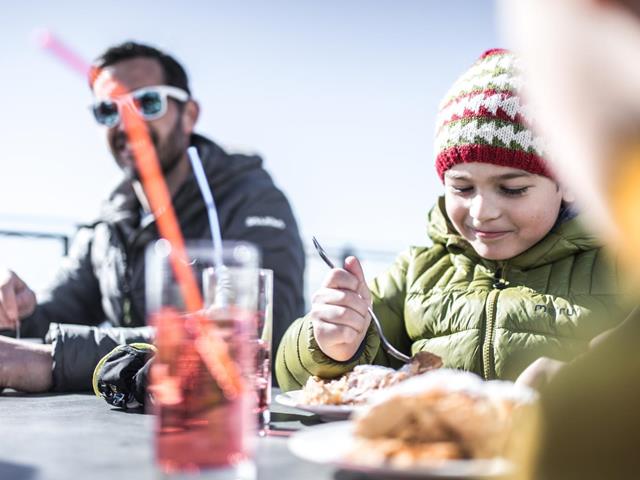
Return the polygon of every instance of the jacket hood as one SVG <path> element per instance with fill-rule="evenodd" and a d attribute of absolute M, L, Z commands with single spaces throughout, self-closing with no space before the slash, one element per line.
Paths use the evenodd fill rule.
<path fill-rule="evenodd" d="M 544 238 L 524 252 L 512 258 L 500 262 L 523 270 L 542 266 L 576 254 L 582 251 L 586 251 L 598 248 L 602 246 L 595 236 L 587 232 L 583 226 L 582 217 L 579 215 L 556 224 Z M 479 256 L 468 242 L 457 232 L 446 213 L 444 196 L 440 196 L 428 215 L 428 235 L 435 244 L 442 244 L 451 254 L 461 254 L 490 267 L 495 267 L 499 262 L 485 259 Z"/>

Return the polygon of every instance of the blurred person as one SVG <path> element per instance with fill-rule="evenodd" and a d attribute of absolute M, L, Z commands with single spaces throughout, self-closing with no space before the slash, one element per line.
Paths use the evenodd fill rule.
<path fill-rule="evenodd" d="M 522 78 L 518 58 L 508 51 L 497 49 L 485 52 L 475 64 L 456 81 L 441 103 L 436 132 L 436 169 L 446 191 L 429 214 L 428 234 L 434 246 L 410 248 L 390 269 L 367 286 L 359 261 L 353 257 L 347 258 L 343 269 L 333 269 L 314 296 L 312 310 L 288 328 L 275 361 L 277 376 L 282 389 L 299 389 L 311 375 L 327 378 L 337 377 L 359 364 L 400 365 L 383 350 L 366 308 L 372 306 L 383 326 L 384 333 L 395 347 L 409 355 L 425 350 L 441 356 L 446 367 L 472 371 L 488 379 L 515 379 L 535 359 L 544 356 L 566 361 L 584 352 L 591 338 L 616 324 L 615 316 L 603 317 L 600 312 L 616 309 L 619 285 L 608 259 L 593 236 L 585 231 L 571 206 L 572 196 L 555 178 L 548 167 L 542 139 L 529 127 L 532 121 L 521 95 Z"/>
<path fill-rule="evenodd" d="M 0 328 L 15 329 L 19 322 L 22 337 L 45 337 L 47 346 L 34 346 L 0 337 L 0 384 L 29 391 L 90 389 L 93 370 L 99 359 L 120 343 L 153 341 L 153 330 L 145 325 L 144 255 L 146 246 L 158 239 L 155 215 L 162 215 L 151 210 L 134 163 L 133 153 L 120 117 L 122 108 L 131 108 L 145 120 L 185 239 L 211 239 L 206 206 L 191 169 L 186 148 L 196 146 L 216 202 L 223 239 L 248 241 L 258 245 L 262 254 L 262 266 L 274 270 L 274 346 L 292 321 L 303 313 L 303 290 L 304 252 L 293 212 L 285 196 L 274 184 L 258 156 L 228 153 L 212 141 L 194 132 L 199 114 L 199 106 L 192 96 L 185 70 L 173 57 L 155 48 L 139 43 L 128 42 L 108 49 L 96 61 L 89 83 L 95 98 L 93 109 L 95 119 L 103 127 L 109 149 L 125 176 L 105 203 L 99 218 L 90 226 L 80 229 L 74 240 L 71 250 L 48 293 L 39 299 L 18 274 L 8 270 L 0 272 Z M 112 93 L 117 82 L 130 93 L 118 97 Z"/>
<path fill-rule="evenodd" d="M 640 82 L 640 0 L 524 0 L 520 2 L 500 2 L 503 24 L 527 63 L 529 92 L 554 153 L 554 166 L 567 184 L 574 189 L 593 226 L 621 259 L 620 270 L 630 290 L 630 297 L 637 305 L 640 301 L 640 111 L 640 97 L 637 92 Z M 636 383 L 640 375 L 640 313 L 637 307 L 620 326 L 598 337 L 584 355 L 565 365 L 552 365 L 541 361 L 523 373 L 541 381 L 541 434 L 532 447 L 538 454 L 529 469 L 523 469 L 523 477 L 546 479 L 631 479 L 640 476 L 640 458 L 636 452 L 640 439 L 640 389 Z"/>

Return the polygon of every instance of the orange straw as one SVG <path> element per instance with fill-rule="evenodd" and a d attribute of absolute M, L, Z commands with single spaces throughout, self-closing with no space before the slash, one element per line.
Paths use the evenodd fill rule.
<path fill-rule="evenodd" d="M 121 108 L 121 113 L 123 125 L 141 178 L 144 191 L 154 212 L 160 236 L 168 241 L 171 246 L 170 261 L 185 302 L 186 310 L 197 315 L 198 321 L 198 337 L 196 341 L 196 347 L 209 371 L 229 398 L 234 398 L 244 390 L 244 383 L 237 367 L 230 357 L 227 345 L 221 338 L 214 323 L 208 321 L 198 313 L 203 309 L 203 300 L 192 270 L 183 238 L 171 200 L 170 194 L 160 167 L 156 152 L 143 119 L 128 108 Z M 49 51 L 71 68 L 95 79 L 100 72 L 92 68 L 51 33 L 46 31 L 40 40 L 41 46 Z M 129 91 L 114 80 L 113 96 L 125 95 Z"/>

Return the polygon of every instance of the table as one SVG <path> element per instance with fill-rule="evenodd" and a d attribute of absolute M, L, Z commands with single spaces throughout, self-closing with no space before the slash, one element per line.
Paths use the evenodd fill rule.
<path fill-rule="evenodd" d="M 0 480 L 53 480 L 86 479 L 96 480 L 149 479 L 161 477 L 153 463 L 152 434 L 153 416 L 145 414 L 125 412 L 114 408 L 91 394 L 50 394 L 28 395 L 7 391 L 0 396 Z M 359 474 L 336 470 L 330 466 L 308 463 L 293 456 L 287 449 L 285 436 L 269 436 L 258 439 L 257 460 L 259 479 L 354 480 L 362 478 Z M 272 408 L 273 426 L 281 430 L 303 429 L 319 422 L 314 415 L 274 404 Z"/>

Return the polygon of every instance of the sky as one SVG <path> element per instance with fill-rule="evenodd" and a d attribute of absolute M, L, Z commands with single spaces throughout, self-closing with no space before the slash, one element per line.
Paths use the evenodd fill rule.
<path fill-rule="evenodd" d="M 100 204 L 121 176 L 107 149 L 104 132 L 95 125 L 88 107 L 92 99 L 86 81 L 39 47 L 33 38 L 37 29 L 49 29 L 89 61 L 109 46 L 132 38 L 165 49 L 181 61 L 190 75 L 193 94 L 202 106 L 197 131 L 226 147 L 260 153 L 269 172 L 292 203 L 306 245 L 315 234 L 329 247 L 349 246 L 366 251 L 398 252 L 410 245 L 427 245 L 426 215 L 443 188 L 434 170 L 433 139 L 435 118 L 439 101 L 453 81 L 486 49 L 504 45 L 496 26 L 493 0 L 305 0 L 183 1 L 150 0 L 97 2 L 89 1 L 53 2 L 22 0 L 3 10 L 0 32 L 0 86 L 4 115 L 0 116 L 2 151 L 0 158 L 0 229 L 69 231 L 73 225 L 96 218 Z M 56 243 L 0 239 L 0 264 L 28 273 L 33 282 L 39 282 L 53 267 L 60 250 Z"/>

